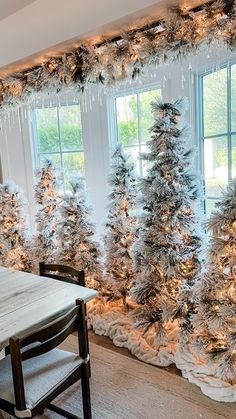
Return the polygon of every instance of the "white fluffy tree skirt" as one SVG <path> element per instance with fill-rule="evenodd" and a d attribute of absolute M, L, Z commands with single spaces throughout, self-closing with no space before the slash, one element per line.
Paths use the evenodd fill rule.
<path fill-rule="evenodd" d="M 174 353 L 176 352 L 176 348 L 178 337 L 178 324 L 170 325 L 168 329 L 168 344 L 166 347 L 162 346 L 158 346 L 154 343 L 155 335 L 154 331 L 150 330 L 143 335 L 140 330 L 134 328 L 134 320 L 129 312 L 125 311 L 119 302 L 106 302 L 103 298 L 98 298 L 90 303 L 88 310 L 90 325 L 97 335 L 108 336 L 113 342 L 115 346 L 128 348 L 133 355 L 145 362 L 153 365 L 165 367 L 174 363 Z"/>
<path fill-rule="evenodd" d="M 168 343 L 167 347 L 155 345 L 155 331 L 151 329 L 143 335 L 140 330 L 134 328 L 134 320 L 129 312 L 124 310 L 121 303 L 117 302 L 107 302 L 102 298 L 98 298 L 90 303 L 88 308 L 89 324 L 96 334 L 109 337 L 113 342 L 115 346 L 128 348 L 130 352 L 142 361 L 157 366 L 166 367 L 173 363 L 182 371 L 182 375 L 190 381 L 200 387 L 202 392 L 213 400 L 227 402 L 236 402 L 236 385 L 232 385 L 216 377 L 214 369 L 214 365 L 209 365 L 202 359 L 191 353 L 190 347 L 186 345 L 184 349 L 179 350 L 178 345 L 179 330 L 177 324 L 170 324 L 168 330 Z"/>
<path fill-rule="evenodd" d="M 178 348 L 175 355 L 175 363 L 177 367 L 181 370 L 183 377 L 187 378 L 190 382 L 195 384 L 200 387 L 202 392 L 209 397 L 214 400 L 224 402 L 236 402 L 236 384 L 234 385 L 222 380 L 216 376 L 215 365 L 212 363 L 208 363 L 202 358 L 191 352 L 191 348 L 190 345 L 185 345 L 185 347 Z"/>

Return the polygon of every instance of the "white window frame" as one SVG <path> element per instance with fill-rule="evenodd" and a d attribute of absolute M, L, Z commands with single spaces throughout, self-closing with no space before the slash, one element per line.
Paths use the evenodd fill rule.
<path fill-rule="evenodd" d="M 205 191 L 205 169 L 204 142 L 206 138 L 210 138 L 227 137 L 228 155 L 228 184 L 232 179 L 232 136 L 236 135 L 236 131 L 232 131 L 232 126 L 231 122 L 232 118 L 232 103 L 231 74 L 231 70 L 232 66 L 236 65 L 236 60 L 231 60 L 231 61 L 222 63 L 218 65 L 213 69 L 211 68 L 199 73 L 198 76 L 198 104 L 199 126 L 198 128 L 199 132 L 199 143 L 200 168 L 203 178 L 203 185 Z M 227 68 L 227 132 L 208 136 L 204 136 L 204 110 L 203 81 L 204 77 L 208 75 L 221 70 Z M 208 196 L 205 192 L 204 201 L 204 213 L 206 213 L 206 204 L 207 200 L 220 200 L 221 196 Z"/>
<path fill-rule="evenodd" d="M 63 160 L 63 154 L 67 154 L 79 152 L 84 152 L 84 165 L 86 165 L 86 156 L 84 144 L 84 134 L 82 112 L 81 103 L 77 100 L 71 100 L 67 101 L 63 100 L 65 101 L 60 101 L 60 105 L 58 102 L 46 103 L 46 105 L 39 104 L 35 106 L 31 111 L 31 133 L 32 131 L 31 140 L 34 159 L 34 164 L 35 168 L 40 168 L 40 156 L 51 154 L 60 154 L 60 165 L 62 173 L 63 181 L 63 190 L 65 193 L 65 178 Z M 59 116 L 59 108 L 64 107 L 69 107 L 72 106 L 79 106 L 81 115 L 82 139 L 83 148 L 79 149 L 76 149 L 68 151 L 63 151 L 61 147 L 60 127 Z M 56 107 L 57 111 L 57 121 L 59 141 L 59 151 L 45 153 L 41 153 L 39 149 L 39 142 L 37 128 L 37 122 L 36 113 L 37 109 L 51 109 Z"/>
<path fill-rule="evenodd" d="M 104 95 L 98 96 L 96 85 L 86 90 L 82 95 L 74 90 L 66 90 L 60 94 L 45 98 L 45 96 L 38 98 L 33 108 L 27 111 L 27 128 L 26 132 L 27 142 L 31 155 L 29 167 L 30 178 L 32 186 L 29 189 L 29 198 L 32 209 L 32 214 L 35 215 L 35 204 L 33 194 L 34 177 L 32 175 L 38 167 L 37 146 L 37 142 L 34 130 L 36 126 L 33 121 L 35 108 L 43 108 L 57 106 L 66 106 L 79 104 L 81 107 L 81 119 L 84 157 L 85 173 L 85 179 L 88 202 L 93 210 L 91 218 L 96 225 L 98 234 L 102 233 L 105 220 L 107 202 L 107 198 L 109 191 L 107 180 L 109 172 L 109 156 L 110 150 L 108 130 L 108 119 L 107 96 Z M 90 103 L 93 103 L 90 110 Z"/>
<path fill-rule="evenodd" d="M 161 90 L 162 95 L 162 86 L 160 82 L 149 82 L 142 84 L 122 87 L 113 94 L 108 97 L 108 123 L 109 135 L 110 153 L 112 153 L 115 147 L 119 144 L 118 129 L 117 118 L 117 114 L 116 99 L 121 97 L 138 94 L 153 90 Z M 139 166 L 139 174 L 143 175 L 142 163 L 140 159 Z M 139 144 L 130 146 L 130 148 L 137 146 L 140 150 L 141 143 L 139 138 Z M 140 131 L 138 127 L 138 132 Z"/>

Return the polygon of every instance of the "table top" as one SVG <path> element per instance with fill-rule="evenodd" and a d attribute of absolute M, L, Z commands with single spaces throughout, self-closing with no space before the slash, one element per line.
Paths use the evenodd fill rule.
<path fill-rule="evenodd" d="M 54 319 L 60 314 L 74 305 L 77 298 L 87 302 L 97 296 L 97 291 L 46 277 L 42 277 L 28 273 L 10 270 L 0 267 L 0 350 L 8 345 L 10 337 L 22 333 L 22 332 L 35 330 L 40 326 Z"/>

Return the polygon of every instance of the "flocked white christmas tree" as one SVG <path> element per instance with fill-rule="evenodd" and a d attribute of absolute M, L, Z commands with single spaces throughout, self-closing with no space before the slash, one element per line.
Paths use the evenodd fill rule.
<path fill-rule="evenodd" d="M 132 247 L 134 238 L 135 222 L 136 221 L 134 209 L 135 203 L 135 180 L 133 172 L 133 166 L 124 154 L 120 145 L 116 149 L 112 157 L 111 164 L 111 171 L 109 179 L 109 184 L 111 188 L 111 192 L 109 198 L 108 214 L 106 224 L 106 230 L 104 238 L 105 256 L 104 266 L 107 288 L 110 292 L 109 299 L 114 300 L 122 299 L 125 306 L 126 304 L 126 298 L 134 277 L 134 273 L 132 259 Z"/>
<path fill-rule="evenodd" d="M 168 338 L 168 331 L 177 319 L 183 322 L 183 310 L 188 313 L 188 300 L 184 305 L 180 297 L 180 291 L 184 286 L 186 297 L 199 271 L 200 235 L 198 231 L 197 222 L 193 208 L 194 201 L 197 197 L 196 180 L 192 173 L 191 166 L 192 162 L 191 153 L 186 147 L 189 134 L 187 127 L 183 127 L 180 117 L 186 106 L 185 99 L 179 99 L 172 103 L 163 103 L 158 100 L 152 103 L 154 126 L 150 129 L 151 135 L 148 153 L 142 155 L 142 159 L 148 163 L 149 167 L 146 177 L 140 180 L 141 203 L 143 210 L 139 225 L 139 236 L 134 248 L 135 252 L 135 265 L 137 273 L 137 277 L 131 291 L 131 295 L 139 305 L 136 313 L 137 325 L 145 330 L 153 328 L 156 338 L 156 345 L 166 345 Z"/>
<path fill-rule="evenodd" d="M 0 186 L 0 265 L 12 269 L 30 272 L 31 271 L 30 248 L 28 228 L 26 213 L 26 202 L 21 191 L 14 182 L 7 182 Z"/>
<path fill-rule="evenodd" d="M 57 223 L 57 212 L 59 204 L 61 200 L 58 190 L 58 184 L 56 175 L 56 171 L 52 164 L 49 160 L 46 160 L 42 168 L 36 171 L 35 199 L 37 210 L 35 221 L 37 233 L 34 243 L 34 248 L 36 260 L 36 264 L 41 261 L 48 262 L 53 261 L 53 255 L 55 251 L 55 231 Z"/>
<path fill-rule="evenodd" d="M 85 275 L 86 285 L 93 288 L 99 288 L 100 284 L 102 281 L 102 275 L 99 261 L 100 255 L 99 245 L 94 238 L 95 231 L 94 226 L 89 219 L 91 211 L 86 202 L 83 181 L 78 179 L 74 179 L 70 182 L 74 193 L 67 193 L 64 197 L 59 207 L 59 214 L 56 229 L 56 240 L 57 246 L 54 258 L 56 262 L 70 266 L 80 271 L 84 269 Z"/>
<path fill-rule="evenodd" d="M 211 244 L 209 261 L 205 271 L 202 276 L 201 282 L 197 284 L 194 297 L 197 302 L 198 311 L 194 318 L 194 327 L 191 346 L 195 353 L 197 358 L 202 356 L 209 365 L 209 370 L 211 374 L 231 384 L 236 384 L 236 179 L 229 186 L 221 202 L 217 203 L 217 209 L 213 212 L 207 225 L 211 236 Z"/>

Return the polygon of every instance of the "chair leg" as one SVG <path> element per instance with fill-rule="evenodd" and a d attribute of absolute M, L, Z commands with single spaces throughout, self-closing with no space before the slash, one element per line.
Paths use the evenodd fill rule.
<path fill-rule="evenodd" d="M 91 364 L 89 360 L 88 364 L 89 374 L 89 378 L 91 378 Z"/>
<path fill-rule="evenodd" d="M 81 383 L 82 391 L 83 409 L 84 419 L 92 419 L 91 405 L 90 392 L 89 374 L 90 372 L 89 363 L 82 365 Z"/>
<path fill-rule="evenodd" d="M 8 356 L 10 353 L 10 348 L 8 345 L 7 348 L 6 346 L 4 350 L 5 352 L 5 356 Z"/>
<path fill-rule="evenodd" d="M 88 333 L 86 333 L 86 340 L 88 353 L 90 353 L 89 348 L 89 344 Z M 85 303 L 84 306 L 84 312 L 86 320 L 86 324 L 87 322 L 87 308 Z M 89 378 L 91 378 L 91 365 L 90 360 L 88 364 L 89 366 Z"/>
<path fill-rule="evenodd" d="M 91 409 L 90 390 L 89 374 L 90 374 L 89 358 L 88 337 L 87 325 L 86 314 L 86 309 L 84 301 L 77 300 L 76 303 L 79 307 L 78 316 L 78 331 L 79 347 L 79 351 L 80 357 L 84 360 L 84 364 L 81 367 L 81 381 L 82 393 L 83 407 L 84 419 L 91 419 L 92 417 Z"/>

